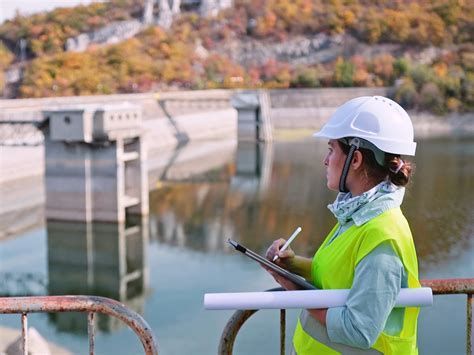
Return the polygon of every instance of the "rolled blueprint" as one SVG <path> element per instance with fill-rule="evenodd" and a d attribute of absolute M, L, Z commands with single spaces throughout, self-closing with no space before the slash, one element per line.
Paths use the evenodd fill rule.
<path fill-rule="evenodd" d="M 310 290 L 288 291 L 260 292 L 230 293 L 209 293 L 204 295 L 204 308 L 210 310 L 239 310 L 262 309 L 289 309 L 293 308 L 318 309 L 345 306 L 350 289 L 340 289 L 338 290 Z M 431 306 L 433 302 L 433 297 L 431 288 L 424 287 L 422 288 L 402 288 L 397 298 L 395 307 L 412 307 Z"/>

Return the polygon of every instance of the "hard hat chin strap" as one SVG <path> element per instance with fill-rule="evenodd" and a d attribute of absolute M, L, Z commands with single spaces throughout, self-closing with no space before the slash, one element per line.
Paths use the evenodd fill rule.
<path fill-rule="evenodd" d="M 339 184 L 339 191 L 345 193 L 349 192 L 346 185 L 346 181 L 348 174 L 350 165 L 352 161 L 354 153 L 358 148 L 359 150 L 360 140 L 357 138 L 353 138 L 349 143 L 350 147 L 349 151 L 345 160 L 340 179 Z"/>

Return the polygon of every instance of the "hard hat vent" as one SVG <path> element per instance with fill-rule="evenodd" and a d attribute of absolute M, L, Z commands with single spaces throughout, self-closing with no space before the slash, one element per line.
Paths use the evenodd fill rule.
<path fill-rule="evenodd" d="M 380 128 L 379 119 L 373 114 L 369 112 L 363 112 L 357 116 L 354 120 L 352 124 L 352 128 L 356 129 L 365 133 L 369 133 L 376 134 L 380 132 Z"/>

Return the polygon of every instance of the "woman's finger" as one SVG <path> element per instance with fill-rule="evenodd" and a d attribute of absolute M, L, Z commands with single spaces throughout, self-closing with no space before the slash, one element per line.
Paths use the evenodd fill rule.
<path fill-rule="evenodd" d="M 278 253 L 281 247 L 285 242 L 286 241 L 282 238 L 281 238 L 274 241 L 267 250 L 265 256 L 268 260 L 273 260 L 273 259 Z"/>

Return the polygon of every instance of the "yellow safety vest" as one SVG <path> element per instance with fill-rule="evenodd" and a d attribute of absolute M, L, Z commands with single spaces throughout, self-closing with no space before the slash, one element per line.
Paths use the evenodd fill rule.
<path fill-rule="evenodd" d="M 334 227 L 316 253 L 312 261 L 312 281 L 319 289 L 347 289 L 352 287 L 355 269 L 358 263 L 374 249 L 384 241 L 389 241 L 400 258 L 408 275 L 408 288 L 414 288 L 421 287 L 418 278 L 418 266 L 415 248 L 409 226 L 400 208 L 393 208 L 372 219 L 361 226 L 353 225 L 329 244 L 327 244 L 338 228 L 339 224 Z M 397 354 L 409 355 L 418 354 L 416 342 L 419 307 L 405 307 L 403 327 L 399 336 L 388 335 L 382 332 L 372 348 L 384 354 Z M 338 346 L 332 347 L 319 341 L 317 332 L 312 333 L 302 322 L 303 318 L 299 318 L 293 339 L 294 349 L 298 355 L 313 354 L 339 354 L 343 352 L 335 350 Z"/>

